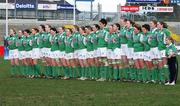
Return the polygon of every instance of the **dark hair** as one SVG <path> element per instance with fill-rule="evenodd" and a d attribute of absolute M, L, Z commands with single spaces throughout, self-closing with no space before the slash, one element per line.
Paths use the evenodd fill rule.
<path fill-rule="evenodd" d="M 79 27 L 84 31 L 85 31 L 85 27 L 83 26 Z"/>
<path fill-rule="evenodd" d="M 106 19 L 102 18 L 99 22 L 103 23 L 106 27 L 107 23 Z"/>
<path fill-rule="evenodd" d="M 76 30 L 79 31 L 79 27 L 77 25 L 73 25 Z"/>
<path fill-rule="evenodd" d="M 14 34 L 16 34 L 16 30 L 13 28 L 10 29 L 13 30 Z"/>
<path fill-rule="evenodd" d="M 142 31 L 141 26 L 139 24 L 135 24 L 134 27 L 138 29 L 140 31 Z"/>
<path fill-rule="evenodd" d="M 92 27 L 88 25 L 89 26 L 86 26 L 84 27 L 92 31 Z"/>
<path fill-rule="evenodd" d="M 46 24 L 51 30 L 52 26 L 48 24 Z"/>
<path fill-rule="evenodd" d="M 121 17 L 121 19 L 125 22 L 127 22 L 128 19 L 124 17 Z"/>
<path fill-rule="evenodd" d="M 168 39 L 174 44 L 174 39 L 170 36 L 165 38 Z"/>
<path fill-rule="evenodd" d="M 115 24 L 118 28 L 119 31 L 121 27 L 119 23 L 114 23 L 114 26 Z"/>
<path fill-rule="evenodd" d="M 146 29 L 148 31 L 150 31 L 150 25 L 149 24 L 145 24 L 141 26 Z"/>
<path fill-rule="evenodd" d="M 97 27 L 95 28 L 99 30 L 100 28 L 101 27 L 97 24 L 94 24 L 95 27 Z"/>
<path fill-rule="evenodd" d="M 53 30 L 56 34 L 57 32 L 57 31 L 55 27 L 53 27 L 49 30 Z"/>
<path fill-rule="evenodd" d="M 26 29 L 22 31 L 24 32 L 22 33 L 27 32 L 29 34 L 32 32 L 28 29 Z"/>
<path fill-rule="evenodd" d="M 135 24 L 135 22 L 129 19 L 125 22 L 129 21 L 132 26 L 136 25 Z"/>
<path fill-rule="evenodd" d="M 152 21 L 157 27 L 157 20 L 152 20 Z"/>
<path fill-rule="evenodd" d="M 164 27 L 162 28 L 168 28 L 168 27 L 167 23 L 166 23 L 162 21 L 158 22 Z"/>
<path fill-rule="evenodd" d="M 31 28 L 34 29 L 36 32 L 37 34 L 39 31 L 39 29 L 35 28 Z"/>
<path fill-rule="evenodd" d="M 43 30 L 44 32 L 45 30 L 45 25 L 41 25 L 43 24 L 39 25 L 39 27 L 40 25 Z"/>
<path fill-rule="evenodd" d="M 63 32 L 65 29 L 65 27 L 63 26 L 59 27 L 62 28 Z"/>

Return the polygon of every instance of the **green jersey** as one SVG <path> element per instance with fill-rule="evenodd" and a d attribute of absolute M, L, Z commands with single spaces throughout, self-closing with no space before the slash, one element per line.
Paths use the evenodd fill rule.
<path fill-rule="evenodd" d="M 158 46 L 157 36 L 158 32 L 158 30 L 159 29 L 155 28 L 150 31 L 152 33 L 149 35 L 148 44 L 151 45 L 149 46 L 153 48 Z"/>
<path fill-rule="evenodd" d="M 166 56 L 171 56 L 169 55 L 175 54 L 176 56 L 177 52 L 177 49 L 173 43 L 170 44 L 165 47 L 167 47 L 166 50 Z"/>
<path fill-rule="evenodd" d="M 51 46 L 51 51 L 55 51 L 59 50 L 58 40 L 58 36 L 56 35 L 51 35 L 51 40 L 50 38 Z"/>
<path fill-rule="evenodd" d="M 16 45 L 16 41 L 18 37 L 16 36 L 10 36 L 6 38 L 7 42 L 8 42 L 8 46 L 9 50 L 12 50 L 17 49 Z"/>
<path fill-rule="evenodd" d="M 143 33 L 143 41 L 144 47 L 144 51 L 149 51 L 150 50 L 150 46 L 148 42 L 148 40 L 151 35 L 151 33 L 149 32 L 145 33 Z"/>
<path fill-rule="evenodd" d="M 97 39 L 95 33 L 91 32 L 93 33 L 89 33 L 91 34 L 87 35 L 86 40 L 87 38 L 87 46 L 86 44 L 87 48 L 87 51 L 92 51 L 96 49 L 97 41 Z"/>
<path fill-rule="evenodd" d="M 29 51 L 32 50 L 32 36 L 27 36 L 29 37 L 26 36 L 23 41 L 23 46 L 24 44 L 25 51 Z"/>
<path fill-rule="evenodd" d="M 71 35 L 70 37 L 66 36 L 65 41 L 65 52 L 68 53 L 73 53 L 74 52 L 73 45 L 73 37 Z"/>
<path fill-rule="evenodd" d="M 58 41 L 59 49 L 60 51 L 64 51 L 65 49 L 65 43 L 66 33 L 65 32 L 63 33 L 58 35 Z"/>
<path fill-rule="evenodd" d="M 107 42 L 105 40 L 107 37 L 109 33 L 107 30 L 107 28 L 103 28 L 105 29 L 101 29 L 98 34 L 97 36 L 98 38 L 98 46 L 99 48 L 103 47 L 107 47 Z"/>
<path fill-rule="evenodd" d="M 140 52 L 144 50 L 144 47 L 142 42 L 143 36 L 143 34 L 141 33 L 136 33 L 138 34 L 133 34 L 133 44 L 134 52 Z"/>
<path fill-rule="evenodd" d="M 85 36 L 84 35 L 80 35 L 78 38 L 78 42 L 79 48 L 78 47 L 79 50 L 84 49 L 86 49 L 87 41 Z"/>
<path fill-rule="evenodd" d="M 39 47 L 38 42 L 39 36 L 41 36 L 37 33 L 36 35 L 32 35 L 32 47 L 34 48 L 38 48 Z"/>
<path fill-rule="evenodd" d="M 74 50 L 77 50 L 79 48 L 78 45 L 79 47 L 78 42 L 78 37 L 80 36 L 79 32 L 77 32 L 72 35 L 73 39 L 72 43 L 73 43 Z"/>
<path fill-rule="evenodd" d="M 107 48 L 110 49 L 114 50 L 116 48 L 119 46 L 118 39 L 119 38 L 117 33 L 113 33 L 109 34 L 107 39 L 109 40 L 107 40 L 108 44 Z"/>
<path fill-rule="evenodd" d="M 38 47 L 41 48 L 45 47 L 44 46 L 44 40 L 43 40 L 46 33 L 47 32 L 40 32 L 38 37 L 37 44 L 38 42 Z"/>
<path fill-rule="evenodd" d="M 126 36 L 128 47 L 131 48 L 133 47 L 133 38 L 134 28 L 132 27 L 128 29 L 126 29 Z"/>
<path fill-rule="evenodd" d="M 19 37 L 18 38 L 16 41 L 16 45 L 18 49 L 18 51 L 23 51 L 25 49 L 23 45 L 23 40 L 26 38 L 23 36 Z"/>
<path fill-rule="evenodd" d="M 50 33 L 45 32 L 43 35 L 43 39 L 44 43 L 43 42 L 44 47 L 49 48 L 51 48 L 51 44 L 50 41 L 51 37 Z"/>
<path fill-rule="evenodd" d="M 127 42 L 126 34 L 127 30 L 127 28 L 126 27 L 122 27 L 120 30 L 120 35 L 119 33 L 120 37 L 120 40 L 121 44 L 126 44 Z"/>
<path fill-rule="evenodd" d="M 170 36 L 170 33 L 168 29 L 164 28 L 163 29 L 158 31 L 157 35 L 158 47 L 159 50 L 165 50 L 166 48 L 166 43 L 165 42 L 166 38 Z"/>

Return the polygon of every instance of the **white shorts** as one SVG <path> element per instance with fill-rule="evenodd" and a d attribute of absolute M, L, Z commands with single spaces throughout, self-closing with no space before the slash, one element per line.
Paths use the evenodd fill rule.
<path fill-rule="evenodd" d="M 78 58 L 78 56 L 79 50 L 75 50 L 73 54 L 74 54 L 74 58 Z"/>
<path fill-rule="evenodd" d="M 41 56 L 44 57 L 45 57 L 46 52 L 47 48 L 41 48 L 41 54 L 42 52 Z"/>
<path fill-rule="evenodd" d="M 126 56 L 128 51 L 128 47 L 127 44 L 121 44 L 122 54 L 123 55 L 125 55 Z"/>
<path fill-rule="evenodd" d="M 66 57 L 65 59 L 69 60 L 70 59 L 74 59 L 73 55 L 75 54 L 71 53 L 68 53 L 67 52 Z"/>
<path fill-rule="evenodd" d="M 13 49 L 15 50 L 9 50 L 9 59 L 18 59 L 19 55 L 18 49 Z"/>
<path fill-rule="evenodd" d="M 94 58 L 94 51 L 88 51 L 87 53 L 87 57 L 85 58 Z"/>
<path fill-rule="evenodd" d="M 150 52 L 151 50 L 151 59 L 157 59 L 161 57 L 160 52 L 156 46 L 155 48 L 151 48 Z"/>
<path fill-rule="evenodd" d="M 160 52 L 161 56 L 161 58 L 167 57 L 166 56 L 165 50 L 161 50 Z"/>
<path fill-rule="evenodd" d="M 97 56 L 100 57 L 107 57 L 107 48 L 105 47 L 101 48 L 98 48 L 97 52 Z"/>
<path fill-rule="evenodd" d="M 94 58 L 97 58 L 98 57 L 97 53 L 98 55 L 98 50 L 96 50 L 98 49 L 94 50 Z"/>
<path fill-rule="evenodd" d="M 65 51 L 59 51 L 59 58 L 65 58 L 66 57 L 65 53 L 66 55 Z"/>
<path fill-rule="evenodd" d="M 44 57 L 43 52 L 43 48 L 40 48 L 40 56 L 41 58 Z"/>
<path fill-rule="evenodd" d="M 40 49 L 38 48 L 33 48 L 32 53 L 32 59 L 39 59 L 40 57 Z"/>
<path fill-rule="evenodd" d="M 87 57 L 88 53 L 86 49 L 81 49 L 83 50 L 79 50 L 78 57 L 78 59 L 87 59 Z"/>
<path fill-rule="evenodd" d="M 25 53 L 25 51 L 19 51 L 19 57 L 18 55 L 19 60 L 20 60 L 24 59 Z"/>
<path fill-rule="evenodd" d="M 126 52 L 127 58 L 129 59 L 133 58 L 134 48 L 127 48 L 128 50 L 128 52 Z"/>
<path fill-rule="evenodd" d="M 52 58 L 51 57 L 51 48 L 44 48 L 43 50 L 45 58 L 46 57 Z"/>
<path fill-rule="evenodd" d="M 122 49 L 118 48 L 117 48 L 113 51 L 114 53 L 113 59 L 121 59 L 122 53 Z"/>
<path fill-rule="evenodd" d="M 51 56 L 50 57 L 54 59 L 58 59 L 59 57 L 59 51 L 51 51 Z"/>
<path fill-rule="evenodd" d="M 114 53 L 111 49 L 107 49 L 107 57 L 108 59 L 112 59 Z"/>
<path fill-rule="evenodd" d="M 133 58 L 134 60 L 139 59 L 143 59 L 144 57 L 144 53 L 142 52 L 134 52 Z"/>
<path fill-rule="evenodd" d="M 32 50 L 30 51 L 25 51 L 25 57 L 23 58 L 32 58 Z"/>
<path fill-rule="evenodd" d="M 144 60 L 147 61 L 151 61 L 152 60 L 151 57 L 151 51 L 145 51 L 144 54 Z"/>

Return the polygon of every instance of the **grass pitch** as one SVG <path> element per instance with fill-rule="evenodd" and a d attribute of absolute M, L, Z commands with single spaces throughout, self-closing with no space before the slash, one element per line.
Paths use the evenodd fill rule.
<path fill-rule="evenodd" d="M 67 80 L 69 81 L 63 80 L 36 79 L 14 78 L 10 77 L 10 71 L 9 73 L 10 66 L 9 62 L 4 60 L 0 57 L 0 106 L 133 106 L 147 106 L 151 105 L 156 106 L 180 106 L 180 76 L 176 86 L 166 86 L 158 84 L 148 84 L 128 82 L 103 82 L 89 81 Z"/>

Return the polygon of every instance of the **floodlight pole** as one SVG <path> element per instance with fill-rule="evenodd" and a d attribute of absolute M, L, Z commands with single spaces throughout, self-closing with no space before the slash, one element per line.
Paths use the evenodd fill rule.
<path fill-rule="evenodd" d="M 8 35 L 8 0 L 6 0 L 6 25 L 5 23 L 6 27 L 6 38 Z"/>
<path fill-rule="evenodd" d="M 74 4 L 73 13 L 73 23 L 75 26 L 76 22 L 76 9 L 75 11 L 76 7 L 76 0 L 74 0 Z"/>

